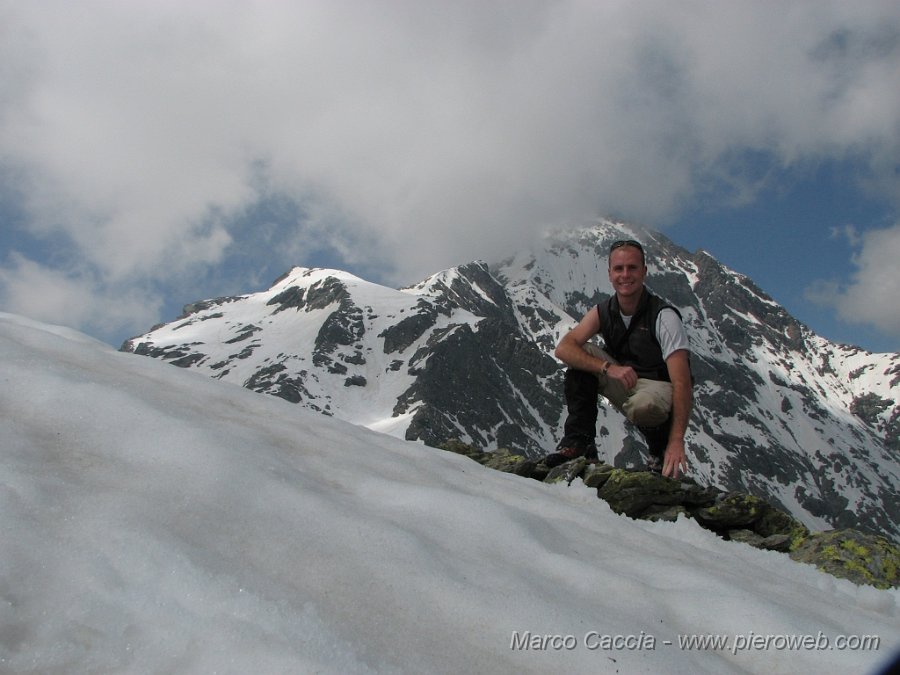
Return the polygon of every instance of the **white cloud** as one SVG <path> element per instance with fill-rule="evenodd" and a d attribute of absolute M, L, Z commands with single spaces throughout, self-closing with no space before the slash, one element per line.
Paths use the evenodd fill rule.
<path fill-rule="evenodd" d="M 878 189 L 898 191 L 893 160 L 900 152 L 900 86 L 889 86 L 900 69 L 900 12 L 893 0 L 850 3 L 664 2 L 445 2 L 431 1 L 227 2 L 58 2 L 0 3 L 0 79 L 9 86 L 0 94 L 0 166 L 22 174 L 32 236 L 71 240 L 75 256 L 105 283 L 122 287 L 189 275 L 254 242 L 257 230 L 234 216 L 261 198 L 256 179 L 262 165 L 269 190 L 295 198 L 315 195 L 319 214 L 333 217 L 294 231 L 322 233 L 349 256 L 393 263 L 398 283 L 459 262 L 502 254 L 545 227 L 610 212 L 644 222 L 663 223 L 698 194 L 721 199 L 720 187 L 728 185 L 728 199 L 752 200 L 760 181 L 734 159 L 750 149 L 782 164 L 855 155 L 868 162 Z M 303 240 L 279 242 L 282 251 L 310 248 Z"/>
<path fill-rule="evenodd" d="M 102 335 L 117 334 L 141 325 L 148 326 L 155 322 L 163 301 L 154 291 L 135 285 L 123 287 L 107 285 L 86 270 L 75 272 L 64 272 L 13 253 L 0 269 L 0 305 L 7 311 L 54 324 L 69 326 L 86 326 L 92 333 Z"/>
<path fill-rule="evenodd" d="M 848 238 L 852 244 L 857 241 L 860 249 L 852 256 L 856 271 L 847 283 L 825 280 L 819 281 L 808 290 L 808 297 L 818 304 L 833 307 L 841 318 L 851 323 L 863 323 L 872 325 L 889 335 L 900 339 L 900 314 L 895 306 L 900 293 L 900 267 L 897 263 L 900 258 L 900 223 L 890 228 L 868 231 L 859 239 L 857 234 L 852 228 L 848 230 Z"/>

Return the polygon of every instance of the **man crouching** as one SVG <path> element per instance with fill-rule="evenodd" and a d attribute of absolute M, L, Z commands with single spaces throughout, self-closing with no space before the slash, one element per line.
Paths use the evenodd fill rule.
<path fill-rule="evenodd" d="M 647 468 L 675 479 L 688 470 L 685 446 L 685 434 L 692 407 L 692 383 L 688 340 L 678 311 L 650 292 L 644 285 L 647 269 L 644 249 L 636 240 L 616 241 L 610 248 L 608 274 L 615 293 L 608 301 L 591 309 L 575 328 L 561 338 L 554 355 L 569 366 L 565 375 L 565 395 L 568 414 L 564 428 L 564 436 L 554 453 L 545 458 L 545 465 L 554 466 L 579 456 L 596 457 L 595 443 L 598 393 L 602 394 L 638 428 L 646 439 L 651 459 Z M 601 349 L 588 342 L 597 333 L 603 337 L 606 349 Z"/>

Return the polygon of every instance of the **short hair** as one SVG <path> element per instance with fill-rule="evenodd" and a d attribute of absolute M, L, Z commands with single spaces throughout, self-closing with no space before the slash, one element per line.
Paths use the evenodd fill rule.
<path fill-rule="evenodd" d="M 635 240 L 629 239 L 627 240 L 621 240 L 615 241 L 610 247 L 609 252 L 610 258 L 614 250 L 625 247 L 632 247 L 637 249 L 641 255 L 643 265 L 646 266 L 646 258 L 644 250 L 641 244 Z"/>

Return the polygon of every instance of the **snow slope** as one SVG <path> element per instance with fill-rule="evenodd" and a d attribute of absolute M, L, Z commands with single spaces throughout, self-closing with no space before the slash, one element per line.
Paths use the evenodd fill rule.
<path fill-rule="evenodd" d="M 487 469 L 464 458 L 348 424 L 201 374 L 112 349 L 73 331 L 0 313 L 0 520 L 0 671 L 13 673 L 130 672 L 317 673 L 875 673 L 900 647 L 900 592 L 853 586 L 779 554 L 725 542 L 685 520 L 672 524 L 639 522 L 615 515 L 585 485 L 551 486 Z M 722 635 L 727 648 L 680 648 L 679 636 Z M 528 633 L 562 636 L 563 649 L 525 649 Z M 837 649 L 841 636 L 878 636 L 878 649 Z M 823 649 L 786 649 L 786 636 L 807 636 Z M 769 647 L 734 650 L 735 640 L 752 634 Z M 634 636 L 604 650 L 603 636 Z"/>

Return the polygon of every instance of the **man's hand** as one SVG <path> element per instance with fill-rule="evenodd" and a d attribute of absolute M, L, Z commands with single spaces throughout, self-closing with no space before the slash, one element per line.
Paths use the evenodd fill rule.
<path fill-rule="evenodd" d="M 628 366 L 610 365 L 607 371 L 607 377 L 619 381 L 623 386 L 626 392 L 632 390 L 636 385 L 639 377 L 632 367 Z"/>
<path fill-rule="evenodd" d="M 688 467 L 686 458 L 684 438 L 692 407 L 692 383 L 688 352 L 684 350 L 676 350 L 666 360 L 668 371 L 673 387 L 673 400 L 671 428 L 667 446 L 663 460 L 663 476 L 678 478 L 679 474 L 687 473 Z"/>
<path fill-rule="evenodd" d="M 684 442 L 683 438 L 674 440 L 670 439 L 665 452 L 663 460 L 662 476 L 676 479 L 681 475 L 687 474 L 688 469 Z"/>

